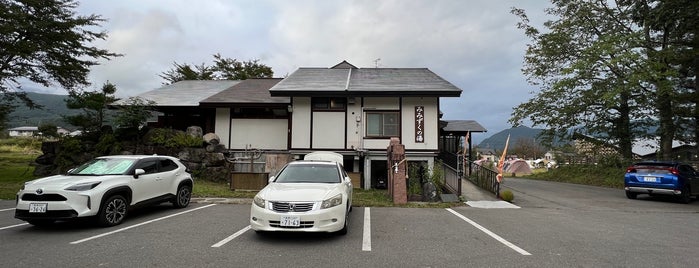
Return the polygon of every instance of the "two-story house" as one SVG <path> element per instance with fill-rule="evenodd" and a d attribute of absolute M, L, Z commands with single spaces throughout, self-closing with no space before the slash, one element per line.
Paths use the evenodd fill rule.
<path fill-rule="evenodd" d="M 408 161 L 422 161 L 432 168 L 435 158 L 439 152 L 439 112 L 440 97 L 458 97 L 463 91 L 426 68 L 358 68 L 344 61 L 330 68 L 300 68 L 274 86 L 269 90 L 272 96 L 283 96 L 291 98 L 290 134 L 289 153 L 296 155 L 302 155 L 312 151 L 323 150 L 335 151 L 344 155 L 351 161 L 345 161 L 350 171 L 361 171 L 364 175 L 364 187 L 369 188 L 381 176 L 386 176 L 386 150 L 390 137 L 398 137 L 405 148 Z"/>

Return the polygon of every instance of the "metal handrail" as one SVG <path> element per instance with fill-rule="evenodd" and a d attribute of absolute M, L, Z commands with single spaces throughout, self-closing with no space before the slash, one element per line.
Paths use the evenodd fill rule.
<path fill-rule="evenodd" d="M 493 193 L 497 196 L 499 196 L 499 184 L 497 181 L 497 172 L 488 168 L 474 163 L 470 161 L 468 163 L 470 167 L 468 173 L 470 170 L 470 174 L 466 174 L 465 178 L 472 182 L 479 187 Z"/>

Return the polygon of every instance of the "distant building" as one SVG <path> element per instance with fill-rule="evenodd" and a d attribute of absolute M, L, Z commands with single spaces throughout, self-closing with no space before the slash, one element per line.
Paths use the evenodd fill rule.
<path fill-rule="evenodd" d="M 22 126 L 24 127 L 19 127 L 8 129 L 9 133 L 8 133 L 10 137 L 33 137 L 38 136 L 41 134 L 38 129 L 38 127 L 30 126 Z M 66 135 L 70 133 L 70 131 L 60 127 L 57 128 L 57 133 L 60 135 Z"/>

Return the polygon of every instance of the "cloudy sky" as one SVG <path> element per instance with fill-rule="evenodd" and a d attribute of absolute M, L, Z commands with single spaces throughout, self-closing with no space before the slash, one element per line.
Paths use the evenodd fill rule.
<path fill-rule="evenodd" d="M 107 81 L 117 84 L 119 97 L 132 96 L 162 86 L 163 79 L 157 75 L 173 67 L 173 62 L 196 64 L 211 63 L 215 53 L 241 60 L 258 59 L 273 69 L 276 77 L 282 77 L 301 67 L 330 67 L 345 60 L 359 67 L 421 67 L 428 68 L 463 90 L 461 98 L 442 98 L 442 108 L 445 119 L 475 119 L 487 129 L 489 133 L 474 135 L 476 142 L 511 126 L 507 123 L 513 107 L 527 100 L 536 89 L 528 84 L 521 71 L 525 46 L 529 41 L 516 26 L 517 18 L 508 12 L 514 6 L 525 9 L 533 21 L 543 21 L 543 10 L 551 4 L 547 1 L 481 0 L 381 0 L 345 1 L 339 0 L 297 1 L 255 0 L 245 1 L 213 0 L 200 1 L 180 0 L 157 1 L 151 0 L 88 1 L 82 0 L 77 11 L 80 15 L 97 14 L 108 20 L 101 25 L 109 34 L 108 39 L 96 45 L 124 55 L 94 68 L 90 76 L 95 88 Z"/>

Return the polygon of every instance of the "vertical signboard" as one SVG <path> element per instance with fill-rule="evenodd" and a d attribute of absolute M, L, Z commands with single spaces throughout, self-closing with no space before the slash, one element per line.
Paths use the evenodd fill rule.
<path fill-rule="evenodd" d="M 424 106 L 415 106 L 415 142 L 418 143 L 424 143 L 425 138 L 424 135 Z"/>

